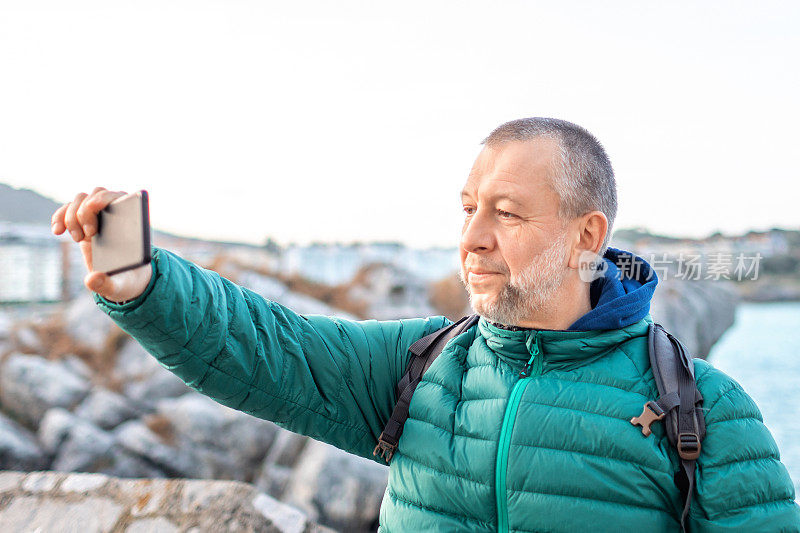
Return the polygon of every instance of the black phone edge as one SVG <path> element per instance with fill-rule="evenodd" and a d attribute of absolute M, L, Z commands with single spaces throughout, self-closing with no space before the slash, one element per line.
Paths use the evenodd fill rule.
<path fill-rule="evenodd" d="M 142 205 L 142 215 L 143 223 L 142 225 L 144 234 L 143 237 L 143 260 L 142 265 L 145 265 L 151 262 L 152 258 L 151 253 L 151 234 L 149 220 L 149 197 L 146 190 L 140 189 Z"/>
<path fill-rule="evenodd" d="M 147 191 L 143 189 L 138 192 L 140 192 L 142 205 L 141 206 L 142 219 L 143 237 L 143 249 L 142 260 L 140 263 L 130 265 L 106 272 L 106 275 L 110 276 L 112 275 L 144 266 L 152 261 L 151 246 L 151 235 L 149 219 L 149 200 Z"/>

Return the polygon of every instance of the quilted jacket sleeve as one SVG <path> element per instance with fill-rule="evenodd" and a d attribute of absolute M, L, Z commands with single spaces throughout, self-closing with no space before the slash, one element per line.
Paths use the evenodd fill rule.
<path fill-rule="evenodd" d="M 118 305 L 94 294 L 97 305 L 160 362 L 192 388 L 227 406 L 276 423 L 292 431 L 310 436 L 372 460 L 372 451 L 394 405 L 396 384 L 406 367 L 409 346 L 417 339 L 449 323 L 445 316 L 391 321 L 353 321 L 316 315 L 303 316 L 161 248 L 153 247 L 153 276 L 146 290 L 135 300 Z"/>
<path fill-rule="evenodd" d="M 698 386 L 703 395 L 707 433 L 697 465 L 695 495 L 689 515 L 690 529 L 693 533 L 746 531 L 759 532 L 800 532 L 800 507 L 794 502 L 795 490 L 786 468 L 780 461 L 778 447 L 763 422 L 762 416 L 754 401 L 735 380 L 701 360 L 694 360 Z"/>

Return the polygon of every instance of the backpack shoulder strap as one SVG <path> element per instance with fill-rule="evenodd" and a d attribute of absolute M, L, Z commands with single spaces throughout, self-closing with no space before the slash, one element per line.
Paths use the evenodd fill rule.
<path fill-rule="evenodd" d="M 682 343 L 659 324 L 654 323 L 649 326 L 648 337 L 648 347 L 651 366 L 659 394 L 658 400 L 646 402 L 642 415 L 633 418 L 630 423 L 642 425 L 642 432 L 647 437 L 650 433 L 649 423 L 663 419 L 666 433 L 671 445 L 677 448 L 681 463 L 681 467 L 675 478 L 675 482 L 681 493 L 684 500 L 684 508 L 680 519 L 682 531 L 686 531 L 686 521 L 694 490 L 696 460 L 700 455 L 702 441 L 705 435 L 705 421 L 701 407 L 703 398 L 696 386 L 692 358 Z"/>
<path fill-rule="evenodd" d="M 379 438 L 378 443 L 373 451 L 373 455 L 380 456 L 389 464 L 397 447 L 405 422 L 408 417 L 411 399 L 418 384 L 429 367 L 442 351 L 449 340 L 464 332 L 479 321 L 479 315 L 468 315 L 454 323 L 438 330 L 416 341 L 409 349 L 411 356 L 407 369 L 397 385 L 397 402 L 389 420 Z"/>

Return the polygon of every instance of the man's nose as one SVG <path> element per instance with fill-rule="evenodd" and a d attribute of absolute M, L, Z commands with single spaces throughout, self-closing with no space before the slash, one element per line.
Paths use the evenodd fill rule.
<path fill-rule="evenodd" d="M 471 253 L 484 253 L 493 249 L 495 240 L 490 221 L 486 220 L 486 217 L 481 211 L 466 220 L 462 232 L 461 245 L 464 250 Z"/>

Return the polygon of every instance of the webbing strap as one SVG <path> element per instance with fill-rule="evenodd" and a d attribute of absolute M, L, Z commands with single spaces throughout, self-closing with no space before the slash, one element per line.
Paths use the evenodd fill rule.
<path fill-rule="evenodd" d="M 374 455 L 383 457 L 385 461 L 389 463 L 397 447 L 406 420 L 409 414 L 410 403 L 416 388 L 425 372 L 443 349 L 447 342 L 473 326 L 479 319 L 479 315 L 469 315 L 450 325 L 434 332 L 416 341 L 409 349 L 411 353 L 411 359 L 406 371 L 397 386 L 397 394 L 398 400 L 373 452 Z"/>
<path fill-rule="evenodd" d="M 664 412 L 669 412 L 675 407 L 680 406 L 680 398 L 678 392 L 672 392 L 661 396 L 655 401 Z"/>
<path fill-rule="evenodd" d="M 396 390 L 398 398 L 402 395 L 402 392 L 408 388 L 414 378 L 420 378 L 429 365 L 428 361 L 434 350 L 430 349 L 438 342 L 443 340 L 445 342 L 462 331 L 462 327 L 472 316 L 465 316 L 456 322 L 421 338 L 410 346 L 411 359 L 406 371 L 397 386 Z"/>
<path fill-rule="evenodd" d="M 685 502 L 680 521 L 682 532 L 688 532 L 688 525 L 686 521 L 690 507 L 695 486 L 695 460 L 687 460 L 681 459 L 681 469 L 677 472 L 674 480 L 680 491 L 685 497 Z"/>
<path fill-rule="evenodd" d="M 686 520 L 690 507 L 694 489 L 695 479 L 695 464 L 701 448 L 699 429 L 696 425 L 695 414 L 696 387 L 693 372 L 689 369 L 694 366 L 688 359 L 682 345 L 679 342 L 675 344 L 684 368 L 678 379 L 680 402 L 678 420 L 678 448 L 681 459 L 681 471 L 684 478 L 685 494 L 684 507 L 681 516 L 681 525 L 682 531 L 686 531 Z"/>
<path fill-rule="evenodd" d="M 686 532 L 689 526 L 687 520 L 695 486 L 695 473 L 696 461 L 700 453 L 702 441 L 705 435 L 705 422 L 701 407 L 703 398 L 696 386 L 692 359 L 681 342 L 659 324 L 653 323 L 650 327 L 648 343 L 651 365 L 660 396 L 655 402 L 664 412 L 663 420 L 670 443 L 677 448 L 681 467 L 675 475 L 674 481 L 680 492 L 684 505 L 680 517 L 681 531 Z"/>

